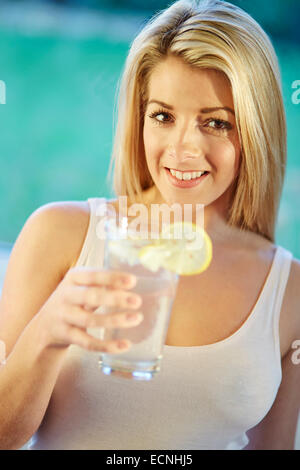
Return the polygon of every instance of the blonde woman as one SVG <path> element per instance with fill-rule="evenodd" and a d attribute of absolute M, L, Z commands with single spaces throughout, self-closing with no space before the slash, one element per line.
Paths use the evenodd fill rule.
<path fill-rule="evenodd" d="M 9 263 L 1 300 L 0 323 L 1 339 L 6 343 L 8 358 L 0 370 L 0 448 L 20 448 L 33 435 L 31 449 L 293 449 L 299 406 L 300 367 L 292 359 L 294 341 L 300 339 L 299 292 L 300 264 L 289 251 L 275 244 L 274 233 L 286 162 L 286 126 L 277 59 L 270 40 L 258 24 L 241 9 L 222 1 L 192 2 L 178 1 L 155 16 L 133 41 L 126 63 L 120 89 L 119 114 L 113 154 L 115 190 L 117 195 L 127 196 L 131 202 L 142 201 L 150 207 L 152 203 L 204 204 L 205 208 L 205 227 L 213 242 L 213 261 L 202 275 L 180 278 L 164 349 L 164 368 L 154 381 L 137 383 L 103 376 L 98 369 L 96 358 L 100 351 L 118 352 L 127 349 L 126 330 L 142 321 L 141 299 L 131 290 L 135 282 L 133 275 L 102 271 L 103 243 L 96 235 L 97 209 L 104 200 L 96 197 L 87 201 L 54 203 L 41 207 L 30 216 L 16 242 Z M 100 341 L 87 334 L 88 326 L 124 327 L 124 339 L 121 343 Z M 123 307 L 123 314 L 95 315 L 92 310 L 100 305 Z"/>

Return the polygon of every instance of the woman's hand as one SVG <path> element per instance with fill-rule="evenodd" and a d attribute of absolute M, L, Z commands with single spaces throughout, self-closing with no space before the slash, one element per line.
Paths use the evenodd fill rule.
<path fill-rule="evenodd" d="M 61 282 L 39 311 L 39 319 L 43 346 L 56 346 L 65 347 L 74 344 L 88 350 L 110 353 L 119 353 L 128 349 L 131 344 L 126 338 L 126 329 L 137 325 L 143 320 L 143 315 L 135 310 L 141 306 L 142 301 L 140 295 L 127 291 L 136 285 L 136 277 L 126 272 L 104 271 L 91 268 L 80 268 L 76 267 L 69 270 Z M 87 328 L 124 328 L 124 340 L 100 340 L 86 333 Z M 109 313 L 101 314 L 93 313 L 101 306 L 115 308 L 118 313 Z"/>

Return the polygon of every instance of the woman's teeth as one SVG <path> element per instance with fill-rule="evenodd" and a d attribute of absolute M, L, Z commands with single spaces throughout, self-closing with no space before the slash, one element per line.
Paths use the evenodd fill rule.
<path fill-rule="evenodd" d="M 203 175 L 207 171 L 200 172 L 202 171 L 196 172 L 183 172 L 171 169 L 170 170 L 171 174 L 177 178 L 179 180 L 185 180 L 185 181 L 198 178 Z"/>

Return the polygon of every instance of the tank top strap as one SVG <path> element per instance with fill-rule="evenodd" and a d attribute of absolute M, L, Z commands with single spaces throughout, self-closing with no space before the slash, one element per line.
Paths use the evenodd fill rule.
<path fill-rule="evenodd" d="M 278 248 L 278 255 L 276 267 L 276 270 L 274 270 L 274 277 L 273 282 L 269 286 L 270 290 L 269 294 L 273 297 L 273 308 L 270 310 L 273 311 L 273 330 L 272 328 L 275 343 L 275 347 L 278 355 L 278 358 L 281 362 L 280 349 L 280 344 L 279 323 L 281 310 L 285 292 L 290 272 L 293 255 L 291 252 L 280 246 Z"/>
<path fill-rule="evenodd" d="M 88 198 L 87 201 L 89 205 L 90 209 L 90 215 L 88 227 L 85 239 L 82 247 L 81 252 L 76 263 L 76 266 L 96 266 L 101 265 L 103 253 L 102 253 L 104 245 L 104 240 L 101 238 L 98 224 L 105 213 L 106 203 L 106 198 L 102 197 L 98 197 L 94 198 Z"/>
<path fill-rule="evenodd" d="M 103 216 L 105 212 L 106 202 L 106 198 L 104 197 L 95 197 L 93 198 L 88 198 L 87 200 L 89 204 L 92 218 L 99 217 Z"/>
<path fill-rule="evenodd" d="M 274 310 L 278 316 L 279 315 L 281 308 L 287 282 L 289 277 L 291 265 L 293 257 L 292 253 L 284 248 L 279 246 L 278 249 L 279 250 L 277 262 L 276 277 L 275 281 L 276 283 L 276 295 L 274 301 Z"/>

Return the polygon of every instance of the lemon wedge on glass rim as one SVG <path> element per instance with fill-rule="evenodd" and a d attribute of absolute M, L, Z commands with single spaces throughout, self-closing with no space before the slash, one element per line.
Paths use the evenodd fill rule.
<path fill-rule="evenodd" d="M 167 269 L 180 275 L 193 275 L 201 273 L 207 269 L 212 259 L 212 243 L 209 236 L 204 229 L 191 222 L 176 222 L 163 228 L 158 239 L 151 244 L 143 247 L 139 250 L 138 255 L 141 264 L 152 271 L 156 271 L 161 267 Z"/>

